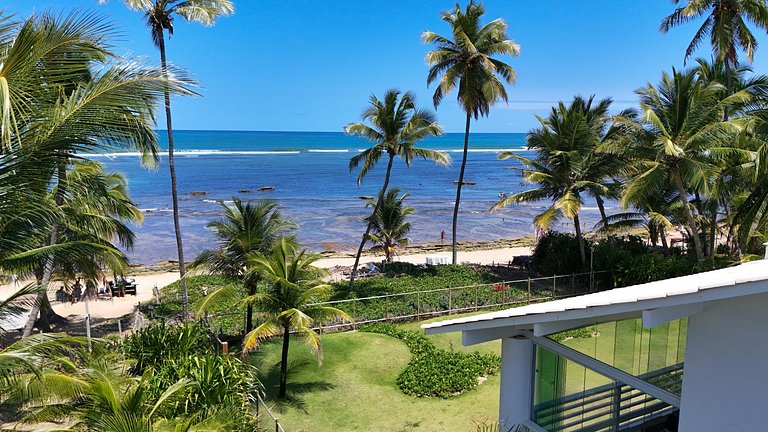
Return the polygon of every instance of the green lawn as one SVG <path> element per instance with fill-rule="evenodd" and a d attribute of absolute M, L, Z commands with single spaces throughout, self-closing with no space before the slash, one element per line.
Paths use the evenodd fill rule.
<path fill-rule="evenodd" d="M 306 346 L 294 339 L 290 352 L 288 399 L 274 406 L 274 412 L 288 432 L 386 431 L 465 432 L 475 431 L 474 421 L 483 422 L 493 421 L 497 417 L 499 384 L 499 376 L 494 376 L 476 388 L 451 399 L 416 398 L 403 394 L 394 382 L 410 359 L 410 353 L 403 342 L 387 336 L 369 333 L 348 332 L 324 335 L 323 339 L 324 349 L 324 364 L 318 367 Z M 270 400 L 274 401 L 278 383 L 280 342 L 270 342 L 262 347 L 252 360 L 261 370 L 261 378 L 265 385 Z"/>
<path fill-rule="evenodd" d="M 475 422 L 493 422 L 497 415 L 499 392 L 499 375 L 493 376 L 476 388 L 450 399 L 417 398 L 403 394 L 394 381 L 410 360 L 410 354 L 404 343 L 391 337 L 372 333 L 348 332 L 323 335 L 324 363 L 319 367 L 308 349 L 299 339 L 292 339 L 288 380 L 289 399 L 280 403 L 275 402 L 279 372 L 280 341 L 267 342 L 251 358 L 260 371 L 260 378 L 265 385 L 269 402 L 287 432 L 388 431 L 418 431 L 475 432 Z M 656 337 L 649 337 L 654 330 L 642 329 L 637 320 L 597 326 L 595 336 L 564 340 L 564 344 L 635 374 L 655 368 L 654 362 L 677 363 L 679 339 L 676 335 L 679 323 L 673 323 Z M 463 348 L 459 332 L 428 336 L 439 348 L 500 354 L 500 340 Z M 607 383 L 606 379 L 575 364 L 568 362 L 566 392 L 574 392 Z M 422 323 L 449 318 L 442 317 L 427 321 L 403 324 L 404 329 L 419 330 Z M 654 353 L 662 353 L 665 358 L 649 358 L 647 352 L 654 343 Z M 684 341 L 684 326 L 680 330 Z"/>

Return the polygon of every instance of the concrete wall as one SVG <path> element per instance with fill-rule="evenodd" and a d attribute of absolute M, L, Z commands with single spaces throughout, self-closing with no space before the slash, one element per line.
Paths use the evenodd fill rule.
<path fill-rule="evenodd" d="M 693 315 L 689 318 L 681 406 L 679 432 L 768 431 L 768 415 L 765 402 L 768 389 L 768 293 L 734 299 L 708 303 L 703 312 Z"/>
<path fill-rule="evenodd" d="M 533 373 L 533 357 L 534 347 L 532 341 L 525 339 L 503 338 L 502 343 L 502 358 L 500 392 L 500 403 L 499 422 L 504 430 L 523 423 L 530 418 L 531 410 L 531 389 Z"/>

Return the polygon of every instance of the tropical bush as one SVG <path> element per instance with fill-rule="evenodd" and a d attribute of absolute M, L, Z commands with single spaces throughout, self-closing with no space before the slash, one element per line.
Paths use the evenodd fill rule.
<path fill-rule="evenodd" d="M 374 324 L 361 327 L 361 331 L 383 334 L 399 339 L 405 342 L 412 354 L 412 359 L 397 379 L 398 386 L 404 393 L 419 397 L 436 397 L 445 398 L 456 395 L 477 385 L 479 377 L 498 373 L 500 366 L 500 357 L 492 354 L 482 354 L 477 352 L 467 353 L 439 349 L 425 336 L 416 332 L 403 329 L 391 324 Z"/>
<path fill-rule="evenodd" d="M 216 345 L 205 327 L 196 323 L 186 323 L 182 325 L 166 325 L 160 321 L 127 337 L 120 348 L 131 365 L 131 373 L 142 376 L 146 392 L 153 398 L 158 398 L 171 386 L 178 382 L 188 382 L 183 391 L 176 392 L 159 410 L 164 417 L 171 418 L 188 415 L 209 415 L 220 410 L 227 410 L 232 421 L 244 430 L 248 430 L 254 420 L 249 413 L 250 406 L 261 387 L 255 377 L 255 371 L 251 366 L 232 356 L 220 355 L 216 352 Z"/>
<path fill-rule="evenodd" d="M 535 247 L 533 254 L 533 266 L 536 272 L 542 275 L 568 274 L 577 273 L 583 270 L 579 249 L 579 242 L 576 236 L 569 233 L 564 233 L 553 231 L 549 231 L 540 237 Z"/>

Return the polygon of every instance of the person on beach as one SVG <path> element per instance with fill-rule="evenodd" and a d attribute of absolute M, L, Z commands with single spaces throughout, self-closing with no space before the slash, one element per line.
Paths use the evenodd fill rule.
<path fill-rule="evenodd" d="M 445 238 L 445 231 L 443 230 L 441 230 L 440 237 L 440 243 L 443 244 L 444 244 Z"/>

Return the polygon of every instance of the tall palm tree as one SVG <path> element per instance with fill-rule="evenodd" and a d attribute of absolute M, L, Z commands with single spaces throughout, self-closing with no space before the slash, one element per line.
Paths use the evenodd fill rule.
<path fill-rule="evenodd" d="M 337 318 L 352 322 L 351 317 L 341 310 L 333 307 L 315 305 L 332 292 L 332 286 L 320 282 L 317 278 L 325 274 L 325 270 L 312 265 L 321 257 L 302 248 L 292 239 L 283 237 L 274 246 L 270 254 L 254 254 L 249 259 L 249 272 L 256 273 L 269 282 L 268 288 L 247 298 L 245 302 L 252 303 L 257 310 L 262 313 L 265 320 L 245 336 L 243 343 L 244 352 L 252 349 L 265 339 L 279 336 L 283 337 L 280 378 L 279 397 L 284 399 L 286 391 L 289 341 L 291 332 L 303 337 L 312 350 L 316 353 L 319 362 L 322 362 L 322 348 L 320 336 L 312 328 L 316 322 Z"/>
<path fill-rule="evenodd" d="M 704 17 L 704 21 L 693 37 L 685 53 L 685 59 L 689 59 L 705 38 L 709 37 L 713 52 L 716 59 L 724 63 L 727 92 L 730 94 L 731 72 L 738 64 L 738 50 L 742 50 L 751 63 L 758 44 L 747 22 L 763 30 L 768 31 L 768 6 L 764 0 L 673 0 L 674 4 L 678 5 L 685 2 L 685 6 L 679 6 L 668 16 L 663 19 L 660 26 L 660 31 L 665 34 L 672 28 Z"/>
<path fill-rule="evenodd" d="M 449 94 L 458 86 L 457 98 L 460 106 L 466 113 L 466 118 L 463 153 L 456 194 L 452 223 L 452 263 L 457 264 L 457 233 L 458 215 L 468 151 L 470 124 L 473 116 L 476 120 L 481 116 L 488 116 L 491 107 L 499 100 L 507 101 L 508 97 L 504 84 L 514 84 L 517 75 L 513 68 L 494 57 L 498 55 L 518 56 L 520 51 L 520 46 L 512 40 L 507 39 L 507 24 L 500 18 L 481 26 L 481 20 L 485 12 L 483 5 L 472 0 L 464 10 L 457 4 L 454 10 L 443 12 L 441 19 L 451 25 L 452 37 L 448 38 L 427 30 L 422 35 L 423 42 L 433 44 L 437 47 L 426 55 L 426 63 L 431 66 L 427 79 L 428 84 L 440 80 L 433 96 L 433 102 L 436 109 L 445 96 Z"/>
<path fill-rule="evenodd" d="M 388 189 L 393 163 L 396 156 L 404 160 L 409 167 L 415 158 L 430 160 L 440 165 L 447 165 L 451 162 L 449 156 L 443 152 L 416 147 L 419 141 L 428 137 L 442 135 L 442 127 L 437 123 L 433 112 L 416 108 L 414 93 L 408 92 L 402 94 L 397 90 L 391 89 L 386 92 L 382 101 L 373 94 L 370 99 L 370 105 L 362 114 L 362 118 L 371 124 L 353 123 L 345 126 L 345 133 L 362 137 L 375 144 L 351 158 L 349 164 L 350 171 L 362 165 L 358 177 L 358 186 L 385 153 L 389 158 L 382 187 L 378 195 L 381 196 Z M 365 244 L 368 239 L 372 225 L 368 223 L 357 252 L 350 278 L 350 288 L 354 282 L 357 268 Z M 378 206 L 374 206 L 373 213 L 377 211 Z"/>
<path fill-rule="evenodd" d="M 168 69 L 165 42 L 165 30 L 170 38 L 174 33 L 173 17 L 177 15 L 189 22 L 195 22 L 208 26 L 213 26 L 219 17 L 234 14 L 234 6 L 232 0 L 124 0 L 125 4 L 131 9 L 143 12 L 154 43 L 160 52 L 161 64 L 164 76 L 168 77 Z M 183 308 L 185 320 L 189 312 L 189 302 L 185 277 L 185 265 L 182 236 L 179 219 L 177 183 L 174 154 L 174 143 L 170 96 L 171 92 L 166 91 L 164 95 L 167 135 L 168 133 L 168 159 L 171 181 L 173 216 L 179 264 L 180 280 Z"/>
<path fill-rule="evenodd" d="M 386 262 L 391 263 L 393 259 L 394 251 L 395 247 L 404 247 L 408 244 L 409 240 L 407 236 L 411 229 L 411 224 L 406 220 L 408 215 L 413 213 L 414 209 L 405 205 L 404 200 L 410 195 L 406 193 L 400 194 L 400 189 L 394 188 L 389 190 L 384 194 L 379 196 L 378 200 L 369 200 L 368 205 L 372 207 L 378 207 L 378 210 L 369 217 L 369 222 L 372 227 L 369 237 L 374 243 L 382 246 L 385 252 Z M 381 199 L 381 203 L 377 202 Z"/>
<path fill-rule="evenodd" d="M 491 210 L 495 210 L 518 202 L 532 202 L 548 199 L 553 202 L 545 211 L 534 218 L 534 224 L 546 229 L 563 216 L 572 220 L 579 243 L 582 263 L 586 263 L 586 254 L 579 215 L 584 193 L 593 194 L 600 210 L 603 225 L 607 227 L 607 217 L 604 210 L 603 196 L 612 196 L 615 187 L 612 180 L 619 167 L 616 158 L 596 151 L 598 145 L 612 139 L 620 133 L 609 127 L 608 109 L 611 103 L 611 99 L 604 99 L 594 104 L 594 96 L 587 99 L 578 96 L 567 106 L 562 102 L 553 108 L 547 118 L 538 118 L 541 126 L 528 133 L 527 140 L 528 147 L 536 153 L 536 157 L 531 159 L 509 152 L 501 152 L 498 159 L 516 159 L 524 165 L 521 171 L 526 181 L 538 185 L 537 188 L 511 195 L 499 201 Z"/>
<path fill-rule="evenodd" d="M 718 160 L 738 150 L 732 148 L 733 135 L 741 129 L 739 122 L 723 121 L 724 113 L 728 108 L 748 101 L 751 97 L 747 91 L 742 90 L 724 98 L 721 85 L 698 80 L 696 70 L 678 71 L 673 69 L 671 74 L 665 72 L 658 86 L 650 84 L 636 92 L 640 97 L 641 107 L 641 120 L 644 126 L 643 132 L 649 133 L 649 139 L 637 141 L 640 145 L 627 149 L 633 153 L 635 175 L 626 183 L 623 202 L 635 202 L 651 191 L 663 190 L 662 184 L 667 183 L 674 185 L 681 204 L 687 230 L 692 238 L 696 255 L 699 260 L 703 259 L 704 251 L 700 236 L 701 228 L 689 200 L 690 193 L 695 192 L 705 197 L 711 194 L 712 181 L 715 177 Z"/>
<path fill-rule="evenodd" d="M 221 202 L 219 203 L 224 211 L 224 217 L 209 223 L 206 227 L 213 231 L 218 240 L 217 249 L 206 249 L 200 252 L 193 263 L 192 268 L 205 267 L 208 271 L 227 275 L 243 282 L 247 296 L 255 295 L 258 284 L 258 274 L 254 272 L 249 279 L 245 277 L 248 272 L 248 256 L 255 253 L 268 253 L 280 237 L 298 228 L 296 224 L 284 218 L 275 202 L 264 200 L 243 203 L 239 198 L 233 198 L 231 205 Z M 208 295 L 200 309 L 204 311 L 225 299 L 238 295 L 231 288 L 222 288 Z M 247 304 L 246 331 L 252 331 L 253 308 L 252 304 Z"/>

